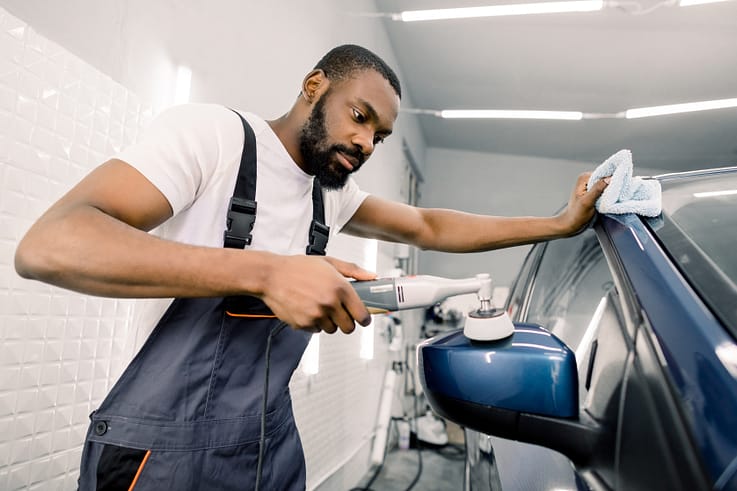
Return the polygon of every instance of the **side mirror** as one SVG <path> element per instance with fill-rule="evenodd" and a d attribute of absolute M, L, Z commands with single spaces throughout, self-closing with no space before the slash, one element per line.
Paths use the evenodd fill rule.
<path fill-rule="evenodd" d="M 540 326 L 517 323 L 512 337 L 492 342 L 479 342 L 470 340 L 459 330 L 437 336 L 420 344 L 417 349 L 418 366 L 421 382 L 429 402 L 437 413 L 461 426 L 487 434 L 544 446 L 561 452 L 578 464 L 586 463 L 603 430 L 594 420 L 580 413 L 578 399 L 578 379 L 575 355 L 561 340 Z"/>

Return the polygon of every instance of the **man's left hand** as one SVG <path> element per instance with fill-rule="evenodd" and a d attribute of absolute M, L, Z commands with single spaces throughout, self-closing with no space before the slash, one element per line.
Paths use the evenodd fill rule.
<path fill-rule="evenodd" d="M 579 175 L 575 186 L 572 192 L 568 203 L 566 207 L 557 217 L 561 222 L 564 228 L 570 235 L 574 235 L 583 229 L 591 220 L 595 214 L 595 203 L 607 186 L 611 178 L 607 178 L 597 181 L 591 189 L 587 189 L 587 185 L 591 172 L 587 172 Z"/>

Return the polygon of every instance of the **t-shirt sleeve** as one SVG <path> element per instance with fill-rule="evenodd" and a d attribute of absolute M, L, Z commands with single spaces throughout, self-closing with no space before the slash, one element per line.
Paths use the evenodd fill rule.
<path fill-rule="evenodd" d="M 144 130 L 138 142 L 126 148 L 114 157 L 124 161 L 138 170 L 155 186 L 159 189 L 169 202 L 175 215 L 187 208 L 193 203 L 217 169 L 219 160 L 223 152 L 223 141 L 228 141 L 228 132 L 235 132 L 238 128 L 235 123 L 237 116 L 223 106 L 207 104 L 183 104 L 166 109 L 154 119 L 148 128 Z"/>
<path fill-rule="evenodd" d="M 326 220 L 331 229 L 331 235 L 340 232 L 345 225 L 352 217 L 369 194 L 361 190 L 352 178 L 349 178 L 345 186 L 339 190 L 324 191 Z"/>

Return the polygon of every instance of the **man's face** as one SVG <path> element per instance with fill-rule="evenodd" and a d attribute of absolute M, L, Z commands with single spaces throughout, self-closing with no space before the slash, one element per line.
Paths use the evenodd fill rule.
<path fill-rule="evenodd" d="M 300 136 L 300 150 L 308 173 L 313 174 L 325 189 L 341 189 L 345 184 L 350 174 L 358 170 L 367 157 L 356 148 L 352 149 L 340 144 L 331 144 L 328 139 L 326 123 L 325 104 L 329 95 L 328 91 L 316 103 L 308 120 L 302 129 Z M 352 157 L 357 164 L 352 171 L 337 162 L 338 151 Z"/>
<path fill-rule="evenodd" d="M 398 98 L 387 81 L 376 72 L 368 71 L 358 75 L 355 79 L 351 79 L 330 87 L 316 102 L 308 119 L 302 129 L 299 139 L 300 148 L 305 170 L 318 178 L 322 186 L 327 189 L 339 189 L 344 186 L 350 174 L 358 170 L 374 150 L 374 146 L 390 134 L 398 111 Z"/>

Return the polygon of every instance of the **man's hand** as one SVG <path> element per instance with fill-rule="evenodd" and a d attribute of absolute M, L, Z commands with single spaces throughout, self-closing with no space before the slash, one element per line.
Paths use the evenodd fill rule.
<path fill-rule="evenodd" d="M 587 172 L 580 175 L 572 192 L 568 203 L 565 209 L 556 217 L 560 222 L 567 235 L 573 235 L 582 230 L 589 222 L 593 217 L 595 213 L 595 203 L 609 183 L 609 178 L 603 179 L 596 182 L 592 189 L 587 189 L 587 183 L 591 173 Z"/>
<path fill-rule="evenodd" d="M 354 320 L 363 325 L 369 325 L 371 318 L 367 309 L 345 277 L 361 280 L 373 280 L 376 275 L 353 264 L 335 258 L 334 257 L 298 256 L 279 256 L 269 271 L 267 282 L 261 297 L 278 318 L 295 328 L 318 332 L 322 330 L 329 333 L 335 333 L 339 327 L 343 333 L 351 333 L 355 328 Z"/>

